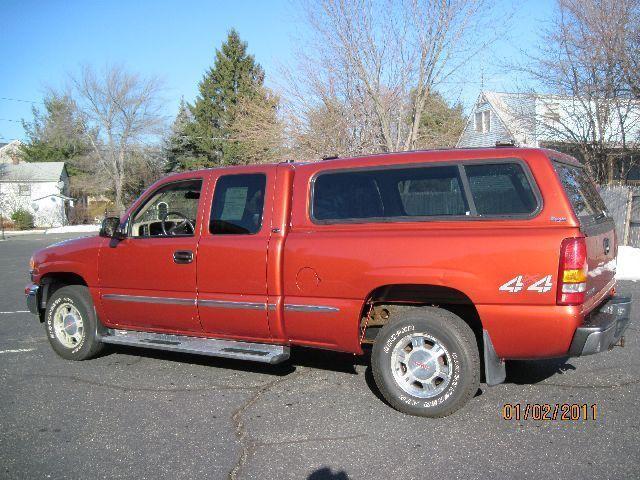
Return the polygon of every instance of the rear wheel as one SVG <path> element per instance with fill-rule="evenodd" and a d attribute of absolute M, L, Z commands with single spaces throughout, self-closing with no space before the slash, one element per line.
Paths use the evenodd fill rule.
<path fill-rule="evenodd" d="M 384 326 L 376 337 L 372 353 L 372 370 L 377 386 L 387 401 L 396 409 L 407 414 L 430 417 L 442 417 L 451 414 L 467 403 L 477 393 L 480 377 L 480 363 L 478 349 L 473 331 L 461 318 L 448 311 L 433 307 L 397 308 L 397 317 Z"/>
<path fill-rule="evenodd" d="M 71 360 L 83 360 L 91 358 L 99 354 L 103 348 L 103 344 L 99 341 L 98 332 L 99 323 L 96 317 L 91 298 L 87 287 L 79 285 L 72 285 L 60 288 L 52 295 L 47 304 L 45 315 L 45 326 L 50 343 L 55 352 L 63 358 Z"/>

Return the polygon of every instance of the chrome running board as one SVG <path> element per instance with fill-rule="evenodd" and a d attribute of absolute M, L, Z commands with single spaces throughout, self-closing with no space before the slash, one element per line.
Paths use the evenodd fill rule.
<path fill-rule="evenodd" d="M 142 347 L 178 352 L 253 361 L 274 364 L 280 363 L 287 360 L 290 355 L 290 346 L 205 338 L 164 334 L 114 329 L 109 329 L 99 339 L 104 343 Z"/>

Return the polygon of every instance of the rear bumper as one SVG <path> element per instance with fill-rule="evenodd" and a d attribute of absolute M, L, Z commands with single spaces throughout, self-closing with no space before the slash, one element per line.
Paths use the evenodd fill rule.
<path fill-rule="evenodd" d="M 37 316 L 39 314 L 39 310 L 38 306 L 39 302 L 38 300 L 39 296 L 39 285 L 30 284 L 25 287 L 26 304 L 29 311 Z"/>
<path fill-rule="evenodd" d="M 630 321 L 631 297 L 614 296 L 591 313 L 587 317 L 582 325 L 576 329 L 569 351 L 569 355 L 574 357 L 594 354 L 611 349 L 620 341 Z"/>

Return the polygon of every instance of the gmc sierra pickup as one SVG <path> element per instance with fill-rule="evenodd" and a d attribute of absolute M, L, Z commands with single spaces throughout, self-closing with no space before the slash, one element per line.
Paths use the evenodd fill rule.
<path fill-rule="evenodd" d="M 291 344 L 362 354 L 364 345 L 372 343 L 371 364 L 376 384 L 390 405 L 405 413 L 432 417 L 445 416 L 459 409 L 475 395 L 482 375 L 491 386 L 505 380 L 504 360 L 586 355 L 604 351 L 619 343 L 630 318 L 630 299 L 615 295 L 616 240 L 614 226 L 596 189 L 579 162 L 566 155 L 543 149 L 496 148 L 398 153 L 314 162 L 231 167 L 180 173 L 155 182 L 120 218 L 105 218 L 100 235 L 58 243 L 34 253 L 30 264 L 32 283 L 26 287 L 27 305 L 42 321 L 53 349 L 65 359 L 82 360 L 96 356 L 106 344 L 121 344 L 273 363 L 288 360 Z"/>

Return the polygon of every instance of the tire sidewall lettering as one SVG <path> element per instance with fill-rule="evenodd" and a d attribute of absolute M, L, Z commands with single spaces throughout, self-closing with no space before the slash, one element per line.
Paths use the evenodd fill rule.
<path fill-rule="evenodd" d="M 55 333 L 53 322 L 53 318 L 58 308 L 61 303 L 68 303 L 74 306 L 80 313 L 82 307 L 73 298 L 66 296 L 62 296 L 52 301 L 51 305 L 48 307 L 46 317 L 46 327 L 47 333 L 51 340 L 54 340 L 59 347 L 69 351 L 74 354 L 80 351 L 85 344 L 86 334 L 83 335 L 79 344 L 72 349 L 64 346 L 58 339 Z M 84 315 L 82 319 L 86 322 Z"/>
<path fill-rule="evenodd" d="M 415 325 L 407 325 L 407 326 L 397 329 L 389 338 L 385 343 L 384 349 L 383 349 L 385 353 L 389 353 L 395 342 L 400 336 L 409 332 L 415 331 Z"/>

